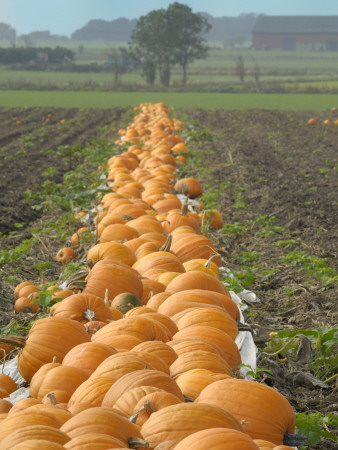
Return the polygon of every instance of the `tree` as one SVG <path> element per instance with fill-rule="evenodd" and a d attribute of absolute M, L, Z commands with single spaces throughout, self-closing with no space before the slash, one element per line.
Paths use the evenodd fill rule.
<path fill-rule="evenodd" d="M 236 65 L 235 70 L 236 75 L 239 76 L 241 83 L 243 83 L 246 72 L 244 64 L 244 60 L 243 60 L 242 56 L 238 56 Z"/>
<path fill-rule="evenodd" d="M 171 68 L 176 64 L 181 65 L 183 72 L 183 83 L 186 83 L 188 64 L 196 59 L 205 58 L 207 55 L 208 48 L 202 35 L 210 29 L 210 25 L 202 15 L 192 13 L 191 8 L 176 2 L 169 5 L 167 10 L 164 9 L 154 10 L 145 16 L 140 17 L 132 33 L 129 45 L 130 50 L 139 61 L 142 68 L 142 62 L 146 62 L 148 68 L 149 67 L 149 60 L 159 73 L 161 85 L 169 86 L 170 80 Z"/>
<path fill-rule="evenodd" d="M 129 45 L 130 51 L 136 60 L 140 61 L 141 66 L 145 61 L 147 66 L 150 60 L 153 63 L 160 74 L 160 79 L 164 80 L 163 71 L 167 70 L 166 67 L 174 62 L 170 42 L 170 36 L 167 24 L 166 12 L 163 8 L 159 10 L 153 10 L 145 16 L 141 16 L 137 22 L 136 27 L 133 31 L 131 37 L 131 41 Z"/>
<path fill-rule="evenodd" d="M 205 40 L 202 35 L 207 33 L 210 30 L 211 26 L 205 17 L 199 14 L 194 14 L 191 8 L 185 5 L 176 2 L 168 6 L 167 15 L 171 38 L 171 45 L 174 57 L 174 62 L 181 66 L 183 73 L 183 77 L 182 81 L 184 85 L 186 84 L 187 74 L 187 65 L 197 59 L 202 59 L 207 57 L 208 51 L 208 47 Z"/>
<path fill-rule="evenodd" d="M 13 47 L 15 47 L 16 43 L 16 32 L 14 28 L 13 28 L 9 25 L 5 23 L 0 23 L 0 39 L 4 39 L 10 41 L 10 42 Z"/>
<path fill-rule="evenodd" d="M 105 53 L 108 58 L 108 65 L 111 67 L 114 74 L 114 80 L 115 84 L 118 84 L 120 77 L 123 73 L 127 72 L 130 67 L 132 66 L 133 62 L 126 48 L 122 47 L 117 48 L 119 49 L 113 48 L 109 51 Z"/>

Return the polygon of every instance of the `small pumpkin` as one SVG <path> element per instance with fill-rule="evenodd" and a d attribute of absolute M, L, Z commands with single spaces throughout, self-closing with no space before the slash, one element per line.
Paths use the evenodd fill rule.
<path fill-rule="evenodd" d="M 65 264 L 70 261 L 77 257 L 75 252 L 72 248 L 68 247 L 64 247 L 57 252 L 56 256 L 56 260 L 62 264 Z"/>
<path fill-rule="evenodd" d="M 123 292 L 125 293 L 118 294 L 112 301 L 111 306 L 117 309 L 123 313 L 124 314 L 125 314 L 130 310 L 137 307 L 141 307 L 143 305 L 140 299 L 135 295 L 129 292 Z"/>

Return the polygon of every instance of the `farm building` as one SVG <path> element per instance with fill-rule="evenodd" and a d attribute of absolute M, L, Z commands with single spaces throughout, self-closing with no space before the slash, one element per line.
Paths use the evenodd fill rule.
<path fill-rule="evenodd" d="M 260 15 L 257 18 L 252 30 L 252 48 L 259 50 L 285 50 L 316 51 L 338 51 L 338 16 L 272 16 Z"/>

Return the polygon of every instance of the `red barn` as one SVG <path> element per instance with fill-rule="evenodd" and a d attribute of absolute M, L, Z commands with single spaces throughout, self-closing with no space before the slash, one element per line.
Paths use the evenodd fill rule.
<path fill-rule="evenodd" d="M 252 38 L 253 36 L 252 48 L 259 50 L 282 50 L 315 51 L 338 51 L 338 16 L 272 16 L 260 15 L 257 18 L 252 30 Z"/>

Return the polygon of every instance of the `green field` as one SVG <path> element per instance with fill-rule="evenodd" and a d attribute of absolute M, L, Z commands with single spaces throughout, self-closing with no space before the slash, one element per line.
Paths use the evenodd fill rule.
<path fill-rule="evenodd" d="M 253 94 L 249 93 L 237 94 L 206 93 L 142 92 L 82 92 L 64 91 L 2 90 L 0 94 L 0 106 L 7 107 L 23 107 L 27 106 L 56 107 L 99 108 L 128 107 L 147 102 L 164 102 L 175 108 L 183 108 L 187 107 L 209 109 L 240 109 L 238 110 L 257 108 L 263 109 L 296 110 L 327 110 L 338 105 L 338 98 L 329 94 Z"/>
<path fill-rule="evenodd" d="M 156 79 L 154 88 L 149 88 L 138 70 L 122 74 L 116 85 L 113 71 L 107 71 L 107 52 L 113 47 L 124 46 L 128 43 L 91 41 L 69 41 L 41 42 L 38 46 L 64 46 L 72 49 L 76 54 L 74 64 L 79 65 L 87 64 L 81 70 L 90 70 L 86 72 L 67 71 L 72 67 L 63 66 L 59 72 L 47 66 L 47 70 L 14 70 L 8 66 L 0 66 L 0 105 L 5 107 L 18 106 L 49 106 L 91 108 L 108 108 L 118 106 L 126 107 L 144 102 L 154 102 L 163 101 L 177 108 L 186 107 L 213 109 L 247 109 L 256 108 L 290 110 L 325 110 L 338 105 L 338 100 L 335 94 L 338 90 L 338 52 L 308 52 L 256 51 L 245 49 L 223 49 L 221 43 L 209 43 L 210 47 L 208 59 L 198 60 L 188 66 L 187 86 L 181 87 L 182 70 L 177 66 L 172 68 L 170 87 L 164 92 Z M 243 58 L 245 69 L 244 83 L 241 83 L 236 71 L 236 65 L 239 55 Z M 255 81 L 254 67 L 259 66 L 259 84 Z"/>

